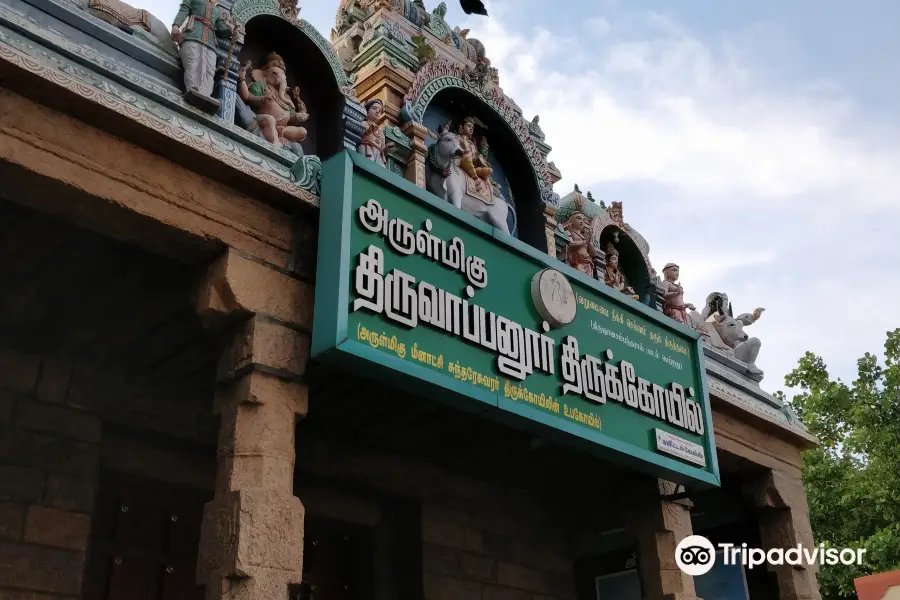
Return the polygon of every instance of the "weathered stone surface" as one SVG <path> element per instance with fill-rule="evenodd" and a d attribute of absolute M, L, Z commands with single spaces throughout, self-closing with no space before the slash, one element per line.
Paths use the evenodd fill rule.
<path fill-rule="evenodd" d="M 432 575 L 426 574 L 424 578 L 424 594 L 425 600 L 482 600 L 482 587 L 479 583 L 464 581 L 458 578 L 436 575 Z"/>
<path fill-rule="evenodd" d="M 286 213 L 210 178 L 197 174 L 163 156 L 147 151 L 74 118 L 4 89 L 0 91 L 0 101 L 5 109 L 0 115 L 0 158 L 57 184 L 52 193 L 25 193 L 15 189 L 19 182 L 8 182 L 9 192 L 41 210 L 72 218 L 82 225 L 99 229 L 114 237 L 139 244 L 166 255 L 183 258 L 183 254 L 175 250 L 209 251 L 217 241 L 279 266 L 285 266 L 291 238 L 290 218 Z M 270 193 L 279 196 L 285 193 L 273 188 Z M 184 232 L 176 238 L 171 230 Z M 295 197 L 289 196 L 283 200 L 296 202 Z M 165 229 L 168 237 L 160 235 Z"/>
<path fill-rule="evenodd" d="M 255 314 L 268 316 L 283 322 L 311 330 L 314 293 L 312 286 L 280 272 L 241 256 L 233 250 L 229 250 L 211 266 L 199 289 L 197 304 L 197 312 L 211 326 L 236 314 Z"/>
<path fill-rule="evenodd" d="M 10 422 L 14 405 L 18 395 L 8 390 L 0 389 L 0 425 L 6 424 Z"/>
<path fill-rule="evenodd" d="M 457 575 L 459 572 L 459 559 L 458 552 L 452 549 L 428 543 L 423 544 L 423 568 L 425 572 L 446 575 Z"/>
<path fill-rule="evenodd" d="M 237 332 L 233 335 L 231 341 L 219 361 L 217 369 L 218 380 L 223 382 L 242 376 L 250 369 L 261 368 L 278 375 L 290 378 L 299 378 L 305 373 L 309 355 L 309 337 L 300 332 L 260 317 L 253 317 L 244 322 Z"/>
<path fill-rule="evenodd" d="M 532 568 L 563 574 L 571 574 L 573 568 L 572 561 L 567 557 L 559 553 L 550 550 L 544 546 L 522 542 L 517 542 L 512 545 L 512 552 L 511 557 L 512 561 Z"/>
<path fill-rule="evenodd" d="M 44 474 L 39 470 L 7 465 L 0 465 L 0 498 L 21 502 L 36 502 L 40 500 L 43 494 Z M 5 435 L 5 432 L 0 432 L 0 435 Z"/>
<path fill-rule="evenodd" d="M 50 474 L 47 479 L 45 495 L 43 505 L 54 507 L 69 511 L 85 513 L 91 513 L 93 506 L 96 486 L 92 478 L 71 476 L 63 474 Z"/>
<path fill-rule="evenodd" d="M 495 560 L 491 558 L 468 553 L 461 553 L 459 557 L 459 572 L 462 577 L 468 580 L 487 582 L 493 582 L 497 581 L 497 565 Z"/>
<path fill-rule="evenodd" d="M 482 600 L 532 600 L 534 595 L 526 591 L 492 585 L 486 585 L 483 589 L 483 593 Z"/>
<path fill-rule="evenodd" d="M 19 540 L 21 536 L 25 512 L 25 506 L 5 501 L 0 501 L 0 539 L 15 540 Z"/>
<path fill-rule="evenodd" d="M 795 547 L 798 543 L 807 548 L 815 547 L 809 519 L 808 507 L 799 472 L 780 470 L 769 472 L 745 483 L 744 490 L 756 508 L 760 509 L 759 524 L 762 546 L 766 549 Z M 779 590 L 779 600 L 820 600 L 816 574 L 817 566 L 783 566 L 768 569 L 775 573 Z"/>
<path fill-rule="evenodd" d="M 87 442 L 99 442 L 101 438 L 101 426 L 99 417 L 77 409 L 35 402 L 24 401 L 19 403 L 19 409 L 17 415 L 17 422 L 22 428 L 37 431 L 52 433 Z"/>
<path fill-rule="evenodd" d="M 87 515 L 70 512 L 54 508 L 33 505 L 28 508 L 26 516 L 24 532 L 24 540 L 30 543 L 74 550 L 82 550 L 86 548 L 90 530 L 90 519 Z"/>
<path fill-rule="evenodd" d="M 6 388 L 18 392 L 27 394 L 32 392 L 35 388 L 40 366 L 40 356 L 22 353 L 5 347 L 0 347 L 0 388 Z"/>
<path fill-rule="evenodd" d="M 633 505 L 628 516 L 629 528 L 638 541 L 639 561 L 646 599 L 653 600 L 671 599 L 692 600 L 696 595 L 693 578 L 679 570 L 675 561 L 675 551 L 679 541 L 693 534 L 689 508 L 679 503 L 662 500 L 659 495 L 673 492 L 674 485 L 660 480 L 648 479 L 635 492 L 636 497 L 647 499 Z"/>
<path fill-rule="evenodd" d="M 0 600 L 77 600 L 77 597 L 73 596 L 68 596 L 50 595 L 26 591 L 16 590 L 4 590 L 0 589 Z"/>
<path fill-rule="evenodd" d="M 97 444 L 83 442 L 41 432 L 30 431 L 20 428 L 7 426 L 5 431 L 0 432 L 0 455 L 4 461 L 18 466 L 29 467 L 48 471 L 75 474 L 94 475 L 98 465 L 99 449 Z"/>
<path fill-rule="evenodd" d="M 72 375 L 72 366 L 70 362 L 58 359 L 49 359 L 44 361 L 36 391 L 37 398 L 44 402 L 56 403 L 60 404 L 65 402 L 67 398 Z"/>
<path fill-rule="evenodd" d="M 198 572 L 240 577 L 251 575 L 257 567 L 282 570 L 299 575 L 303 564 L 303 505 L 298 498 L 269 490 L 238 490 L 218 497 L 207 505 L 203 518 L 203 542 Z"/>
<path fill-rule="evenodd" d="M 272 490 L 246 489 L 221 494 L 205 508 L 202 526 L 201 543 L 197 570 L 199 582 L 215 586 L 223 579 L 231 577 L 245 577 L 276 576 L 286 583 L 300 583 L 302 576 L 302 549 L 304 508 L 299 498 Z"/>
<path fill-rule="evenodd" d="M 294 424 L 298 413 L 305 414 L 307 406 L 307 387 L 256 371 L 219 388 L 216 399 L 216 408 L 221 415 L 215 499 L 205 506 L 201 532 L 201 541 L 197 569 L 197 582 L 206 585 L 207 599 L 267 600 L 286 596 L 288 584 L 299 584 L 302 580 L 302 556 L 304 508 L 299 499 L 293 496 Z"/>
<path fill-rule="evenodd" d="M 484 553 L 499 560 L 507 560 L 512 558 L 513 539 L 509 536 L 492 533 L 486 533 L 482 535 L 483 543 Z"/>
<path fill-rule="evenodd" d="M 0 541 L 0 588 L 7 587 L 76 596 L 80 593 L 82 574 L 84 566 L 84 554 L 80 552 Z"/>
<path fill-rule="evenodd" d="M 555 591 L 548 575 L 537 570 L 519 565 L 503 562 L 497 564 L 497 580 L 501 585 L 543 594 L 551 594 Z"/>
<path fill-rule="evenodd" d="M 463 550 L 467 549 L 467 516 L 461 511 L 456 511 L 433 505 L 429 503 L 423 506 L 422 515 L 422 536 L 424 542 Z"/>

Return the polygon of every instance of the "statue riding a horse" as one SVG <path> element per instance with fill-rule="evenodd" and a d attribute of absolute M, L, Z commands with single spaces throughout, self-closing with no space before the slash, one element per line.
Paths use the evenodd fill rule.
<path fill-rule="evenodd" d="M 508 234 L 512 234 L 516 227 L 516 215 L 513 206 L 504 199 L 496 185 L 491 184 L 491 201 L 469 194 L 467 185 L 469 176 L 460 164 L 465 153 L 458 135 L 443 128 L 436 140 L 427 150 L 425 172 L 427 190 L 473 216 Z M 511 215 L 512 226 L 509 225 Z"/>

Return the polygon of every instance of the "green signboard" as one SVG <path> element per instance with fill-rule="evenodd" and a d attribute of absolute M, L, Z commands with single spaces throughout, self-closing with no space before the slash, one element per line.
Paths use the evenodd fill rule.
<path fill-rule="evenodd" d="M 562 442 L 576 445 L 609 459 L 676 482 L 718 486 L 719 477 L 699 334 L 466 214 L 394 174 L 351 152 L 343 152 L 324 163 L 312 351 L 315 358 L 400 385 L 425 397 L 438 399 Z"/>

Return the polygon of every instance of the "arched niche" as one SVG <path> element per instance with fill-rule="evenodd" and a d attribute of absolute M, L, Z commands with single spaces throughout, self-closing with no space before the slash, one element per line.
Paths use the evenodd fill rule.
<path fill-rule="evenodd" d="M 271 0 L 238 0 L 232 7 L 232 18 L 246 30 L 243 43 L 236 55 L 240 63 L 250 60 L 255 68 L 263 67 L 270 52 L 277 52 L 284 59 L 289 89 L 298 86 L 311 117 L 304 125 L 309 134 L 302 144 L 304 153 L 326 158 L 335 154 L 345 147 L 344 115 L 348 97 L 355 99 L 351 79 L 347 76 L 331 46 L 309 23 L 296 17 L 288 3 Z"/>
<path fill-rule="evenodd" d="M 623 227 L 613 222 L 601 222 L 595 230 L 600 232 L 594 236 L 595 244 L 603 253 L 616 236 L 619 242 L 614 245 L 619 253 L 619 269 L 623 273 L 629 284 L 640 298 L 641 302 L 656 309 L 656 293 L 655 284 L 651 275 L 651 267 L 648 259 L 640 244 L 640 239 L 636 240 L 631 235 L 627 224 Z M 602 272 L 598 279 L 603 280 Z M 605 218 L 605 214 L 600 219 Z"/>
<path fill-rule="evenodd" d="M 454 130 L 464 117 L 472 117 L 477 121 L 475 137 L 476 142 L 486 133 L 490 147 L 489 160 L 494 168 L 494 179 L 502 186 L 504 194 L 515 206 L 518 224 L 518 238 L 541 251 L 547 252 L 547 240 L 543 210 L 544 202 L 558 198 L 553 193 L 547 165 L 531 137 L 527 123 L 518 111 L 493 86 L 486 92 L 484 87 L 472 83 L 471 74 L 465 67 L 446 61 L 439 60 L 430 62 L 420 69 L 406 96 L 401 117 L 421 123 L 433 131 L 449 119 Z"/>

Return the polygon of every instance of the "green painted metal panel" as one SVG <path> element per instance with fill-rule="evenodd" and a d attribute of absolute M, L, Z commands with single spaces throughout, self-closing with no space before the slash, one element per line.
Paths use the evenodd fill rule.
<path fill-rule="evenodd" d="M 611 461 L 674 481 L 702 487 L 720 485 L 711 414 L 698 334 L 449 205 L 402 178 L 353 153 L 344 151 L 323 164 L 322 198 L 312 351 L 314 358 L 499 421 L 597 454 Z M 548 330 L 532 296 L 532 278 L 547 267 L 564 274 L 575 294 L 576 314 L 570 323 Z M 476 257 L 482 260 L 487 283 L 470 261 Z M 402 227 L 408 227 L 411 245 L 403 242 Z M 454 241 L 461 254 L 447 253 Z M 598 383 L 585 394 L 587 380 Z M 577 340 L 577 356 L 573 355 L 572 340 Z M 528 361 L 525 348 L 533 349 Z"/>

